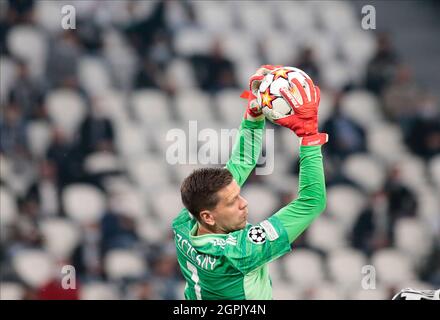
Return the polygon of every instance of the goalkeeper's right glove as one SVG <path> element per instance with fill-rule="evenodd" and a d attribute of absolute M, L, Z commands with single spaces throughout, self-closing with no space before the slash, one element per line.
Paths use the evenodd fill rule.
<path fill-rule="evenodd" d="M 289 88 L 281 88 L 280 93 L 286 101 L 292 108 L 294 110 L 294 114 L 277 120 L 275 122 L 280 125 L 291 129 L 301 139 L 301 145 L 311 146 L 312 145 L 320 145 L 325 144 L 328 140 L 328 135 L 325 133 L 318 133 L 318 109 L 320 101 L 320 91 L 319 87 L 314 85 L 310 79 L 306 79 L 308 85 L 310 89 L 310 100 L 304 89 L 297 79 L 292 79 L 292 86 Z M 301 97 L 301 100 L 296 99 L 294 95 L 295 91 L 298 91 Z"/>
<path fill-rule="evenodd" d="M 277 66 L 268 65 L 262 65 L 249 79 L 249 90 L 244 90 L 240 97 L 248 100 L 248 104 L 246 112 L 244 118 L 250 120 L 261 120 L 264 118 L 261 107 L 257 101 L 256 95 L 258 94 L 258 90 L 261 83 L 265 76 L 271 71 L 282 66 L 277 65 Z"/>

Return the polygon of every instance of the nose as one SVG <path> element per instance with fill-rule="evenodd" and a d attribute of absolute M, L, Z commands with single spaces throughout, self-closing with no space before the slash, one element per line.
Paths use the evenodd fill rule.
<path fill-rule="evenodd" d="M 240 205 L 240 209 L 243 209 L 247 207 L 248 206 L 248 202 L 245 198 L 240 195 L 240 199 L 241 201 Z"/>

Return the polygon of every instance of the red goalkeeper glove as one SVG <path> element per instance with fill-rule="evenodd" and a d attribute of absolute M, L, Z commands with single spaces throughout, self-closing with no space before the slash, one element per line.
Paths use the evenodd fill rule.
<path fill-rule="evenodd" d="M 292 86 L 289 88 L 281 88 L 280 93 L 286 101 L 292 108 L 294 110 L 294 114 L 277 120 L 275 122 L 280 125 L 291 129 L 301 140 L 301 145 L 322 145 L 328 141 L 328 135 L 324 133 L 318 133 L 318 109 L 320 101 L 320 91 L 319 87 L 314 85 L 310 79 L 306 79 L 308 85 L 310 90 L 310 99 L 304 89 L 297 79 L 292 79 Z M 297 90 L 301 99 L 295 98 L 294 94 Z"/>

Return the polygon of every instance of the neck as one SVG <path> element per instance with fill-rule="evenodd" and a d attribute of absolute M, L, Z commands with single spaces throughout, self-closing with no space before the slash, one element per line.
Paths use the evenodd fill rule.
<path fill-rule="evenodd" d="M 206 227 L 199 223 L 198 224 L 198 228 L 196 234 L 198 236 L 204 235 L 207 234 L 225 234 L 227 233 L 222 230 L 218 229 L 214 227 L 214 229 L 212 230 Z"/>

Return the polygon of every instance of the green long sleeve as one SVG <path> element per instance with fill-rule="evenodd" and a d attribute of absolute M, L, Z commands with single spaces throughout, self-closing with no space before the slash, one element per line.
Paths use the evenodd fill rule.
<path fill-rule="evenodd" d="M 307 228 L 318 215 L 324 211 L 326 204 L 326 189 L 321 150 L 321 146 L 300 146 L 300 165 L 298 198 L 293 201 L 278 211 L 275 215 L 281 222 L 287 232 L 289 241 L 292 242 Z"/>
<path fill-rule="evenodd" d="M 265 120 L 256 121 L 254 122 L 243 119 L 239 129 L 238 135 L 232 151 L 231 157 L 225 166 L 232 174 L 239 186 L 242 186 L 256 165 L 260 155 L 262 147 L 262 141 L 265 124 Z"/>

